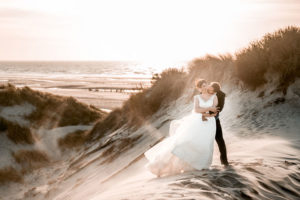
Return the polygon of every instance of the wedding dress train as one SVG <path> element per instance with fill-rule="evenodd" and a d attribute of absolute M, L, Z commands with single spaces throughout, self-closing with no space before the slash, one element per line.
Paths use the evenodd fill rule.
<path fill-rule="evenodd" d="M 202 113 L 197 113 L 193 110 L 189 115 L 179 120 L 173 120 L 170 125 L 169 136 L 161 142 L 144 153 L 149 162 L 145 167 L 154 174 L 158 176 L 170 175 L 179 173 L 185 171 L 206 169 L 210 167 L 212 160 L 214 145 L 214 141 L 216 129 L 215 117 L 207 117 L 207 121 L 202 121 Z M 215 94 L 206 101 L 199 95 L 194 96 L 194 103 L 198 98 L 199 105 L 204 108 L 213 106 L 213 101 Z"/>

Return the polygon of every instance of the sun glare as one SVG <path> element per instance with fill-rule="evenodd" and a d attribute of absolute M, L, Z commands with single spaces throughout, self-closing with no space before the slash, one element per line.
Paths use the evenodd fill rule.
<path fill-rule="evenodd" d="M 288 5 L 282 4 L 248 0 L 230 0 L 226 1 L 218 0 L 170 0 L 158 1 L 130 0 L 126 1 L 118 0 L 103 1 L 93 0 L 81 1 L 61 0 L 43 1 L 31 0 L 21 1 L 11 0 L 0 4 L 0 8 L 14 8 L 13 13 L 6 12 L 11 16 L 20 13 L 20 18 L 15 16 L 8 22 L 4 21 L 1 25 L 3 42 L 7 46 L 6 51 L 1 52 L 5 58 L 23 58 L 25 54 L 27 59 L 40 59 L 44 58 L 53 59 L 98 60 L 141 60 L 145 61 L 154 60 L 165 62 L 177 60 L 187 60 L 205 54 L 232 53 L 252 40 L 261 37 L 264 33 L 273 31 L 284 25 L 297 25 L 296 21 L 300 18 L 298 14 L 288 13 L 296 10 Z M 296 24 L 288 24 L 288 17 L 293 19 Z M 31 53 L 26 53 L 21 49 L 26 49 L 30 46 Z M 277 15 L 268 15 L 272 11 L 276 11 Z M 28 15 L 23 15 L 25 10 Z M 45 51 L 40 51 L 41 46 Z M 278 21 L 279 16 L 283 19 Z"/>
<path fill-rule="evenodd" d="M 113 2 L 101 8 L 101 1 L 97 7 L 101 9 L 97 12 L 93 12 L 89 9 L 81 13 L 80 28 L 78 37 L 81 48 L 90 50 L 88 55 L 96 57 L 100 51 L 106 57 L 114 56 L 122 58 L 124 55 L 134 60 L 140 60 L 147 61 L 155 59 L 161 61 L 184 59 L 188 59 L 197 55 L 207 53 L 212 53 L 228 49 L 218 49 L 223 38 L 230 34 L 229 30 L 232 28 L 235 18 L 245 9 L 245 5 L 233 0 L 224 2 L 220 1 L 152 1 L 147 3 L 139 1 L 121 1 L 116 7 Z M 130 50 L 123 54 L 128 49 Z"/>

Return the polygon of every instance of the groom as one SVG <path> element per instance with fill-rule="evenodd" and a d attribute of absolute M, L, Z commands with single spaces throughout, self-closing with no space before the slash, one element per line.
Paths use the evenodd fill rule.
<path fill-rule="evenodd" d="M 210 82 L 210 87 L 213 88 L 213 93 L 217 93 L 216 94 L 218 101 L 218 106 L 217 104 L 218 112 L 216 116 L 215 115 L 216 125 L 216 134 L 215 138 L 219 148 L 220 154 L 221 163 L 226 166 L 230 165 L 229 164 L 227 159 L 227 155 L 226 146 L 223 137 L 222 128 L 220 122 L 219 116 L 219 112 L 221 112 L 224 106 L 225 100 L 225 94 L 222 90 L 221 92 L 220 84 L 217 82 L 212 82 L 211 84 Z"/>

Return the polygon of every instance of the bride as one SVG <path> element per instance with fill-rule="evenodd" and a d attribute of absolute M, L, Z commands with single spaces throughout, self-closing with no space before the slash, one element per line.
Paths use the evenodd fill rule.
<path fill-rule="evenodd" d="M 173 120 L 170 125 L 169 136 L 161 142 L 145 152 L 145 156 L 149 161 L 146 166 L 148 170 L 159 177 L 169 175 L 180 173 L 186 171 L 206 169 L 209 168 L 212 162 L 213 151 L 216 128 L 215 116 L 217 111 L 216 106 L 219 103 L 212 87 L 206 83 L 203 79 L 196 81 L 196 89 L 201 93 L 194 96 L 194 104 L 193 111 L 185 117 L 179 120 Z M 209 111 L 213 112 L 213 114 L 209 114 Z"/>

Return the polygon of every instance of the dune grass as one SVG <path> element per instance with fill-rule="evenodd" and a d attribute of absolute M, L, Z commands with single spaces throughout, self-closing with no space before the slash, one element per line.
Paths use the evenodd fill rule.
<path fill-rule="evenodd" d="M 189 64 L 189 77 L 192 78 L 196 77 L 205 79 L 209 81 L 216 81 L 223 82 L 230 79 L 236 81 L 242 82 L 247 89 L 254 90 L 268 82 L 273 81 L 278 90 L 285 93 L 288 86 L 295 81 L 295 79 L 300 77 L 300 27 L 286 27 L 275 32 L 267 34 L 260 40 L 250 43 L 249 46 L 237 52 L 234 56 L 229 54 L 216 56 L 208 55 L 204 57 L 195 59 Z"/>
<path fill-rule="evenodd" d="M 20 150 L 16 152 L 11 153 L 16 162 L 22 166 L 22 172 L 25 173 L 32 171 L 32 170 L 40 168 L 46 166 L 50 161 L 46 153 L 43 152 L 38 150 Z"/>
<path fill-rule="evenodd" d="M 134 129 L 138 128 L 142 125 L 156 112 L 161 108 L 167 105 L 172 101 L 176 100 L 181 95 L 185 88 L 187 80 L 187 73 L 180 69 L 167 69 L 160 74 L 154 76 L 151 88 L 146 88 L 140 92 L 135 94 L 132 94 L 128 100 L 124 103 L 122 108 L 116 109 L 110 113 L 104 119 L 99 121 L 90 132 L 90 136 L 95 136 L 100 137 L 104 135 L 108 131 L 113 131 L 117 129 L 126 124 L 128 126 Z"/>
<path fill-rule="evenodd" d="M 132 95 L 124 104 L 122 110 L 127 118 L 126 119 L 129 125 L 135 125 L 139 126 L 156 112 L 165 105 L 167 105 L 172 101 L 176 100 L 182 93 L 185 87 L 187 75 L 183 70 L 177 69 L 168 69 L 164 71 L 155 79 L 151 88 L 143 90 L 142 92 Z"/>
<path fill-rule="evenodd" d="M 0 106 L 12 106 L 17 104 L 21 104 L 27 102 L 31 104 L 36 107 L 35 111 L 25 117 L 31 122 L 33 126 L 38 127 L 43 125 L 49 128 L 65 126 L 71 125 L 88 124 L 92 123 L 102 118 L 106 113 L 92 106 L 89 106 L 76 100 L 75 98 L 71 97 L 63 97 L 33 90 L 28 87 L 18 88 L 10 84 L 6 85 L 1 85 L 2 89 L 0 92 Z"/>
<path fill-rule="evenodd" d="M 17 170 L 12 167 L 5 167 L 0 169 L 0 183 L 1 185 L 9 182 L 19 182 L 19 183 L 23 182 L 22 174 L 17 171 Z"/>
<path fill-rule="evenodd" d="M 300 77 L 300 27 L 287 27 L 287 28 L 278 30 L 274 33 L 266 34 L 261 40 L 253 42 L 246 48 L 242 50 L 236 54 L 236 67 L 237 77 L 250 87 L 255 88 L 260 86 L 267 82 L 266 74 L 268 73 L 272 76 L 278 76 L 277 86 L 279 89 L 286 90 L 286 89 L 290 83 L 294 82 L 297 77 Z"/>
<path fill-rule="evenodd" d="M 208 55 L 204 57 L 197 58 L 191 61 L 188 66 L 189 74 L 189 82 L 193 81 L 198 78 L 203 78 L 207 80 L 209 82 L 214 81 L 223 82 L 233 78 L 234 60 L 233 56 L 229 54 L 225 54 L 223 55 L 214 56 L 212 55 Z"/>
<path fill-rule="evenodd" d="M 76 125 L 81 124 L 89 124 L 92 122 L 94 122 L 99 119 L 105 114 L 104 112 L 94 108 L 93 106 L 88 106 L 85 104 L 78 101 L 74 98 L 69 96 L 66 100 L 66 105 L 63 109 L 63 112 L 60 120 L 58 126 Z"/>
<path fill-rule="evenodd" d="M 10 84 L 0 86 L 0 107 L 19 105 L 25 103 L 32 104 L 36 109 L 30 114 L 23 117 L 30 121 L 29 127 L 20 125 L 16 122 L 12 122 L 0 116 L 0 134 L 6 134 L 10 140 L 17 144 L 34 144 L 36 139 L 31 130 L 37 129 L 41 127 L 49 129 L 59 127 L 73 125 L 89 125 L 104 117 L 104 116 L 108 114 L 92 106 L 87 105 L 78 101 L 72 97 L 63 97 L 33 90 L 28 87 L 18 88 Z M 20 151 L 12 154 L 15 159 L 18 164 L 20 164 L 24 173 L 36 167 L 43 166 L 49 161 L 45 153 L 34 150 L 30 151 Z M 90 137 L 81 131 L 70 134 L 58 141 L 61 148 L 76 148 L 83 144 Z"/>
<path fill-rule="evenodd" d="M 63 149 L 71 148 L 75 148 L 79 147 L 84 144 L 87 139 L 88 135 L 87 137 L 86 131 L 79 130 L 68 134 L 64 137 L 59 139 L 58 142 L 59 147 Z"/>
<path fill-rule="evenodd" d="M 31 128 L 38 128 L 42 126 L 48 128 L 52 128 L 73 125 L 87 125 L 93 123 L 107 115 L 106 113 L 92 106 L 89 106 L 78 101 L 72 97 L 63 97 L 32 90 L 28 87 L 18 88 L 10 84 L 6 85 L 1 85 L 0 98 L 0 106 L 11 106 L 25 103 L 29 103 L 36 107 L 35 111 L 24 117 L 31 122 L 29 127 L 23 126 L 0 117 L 0 131 L 5 132 L 10 140 L 17 144 L 32 144 L 36 141 L 32 132 L 31 133 Z M 77 137 L 78 142 L 83 140 Z"/>
<path fill-rule="evenodd" d="M 33 144 L 35 140 L 33 135 L 29 128 L 27 127 L 20 126 L 19 124 L 11 122 L 1 117 L 0 118 L 0 131 L 5 131 L 6 134 L 8 138 L 12 141 L 17 144 Z"/>
<path fill-rule="evenodd" d="M 127 123 L 127 117 L 121 109 L 117 108 L 108 114 L 103 120 L 99 120 L 93 127 L 93 128 L 88 134 L 90 140 L 95 140 L 104 136 L 106 133 L 115 131 L 116 130 Z"/>

